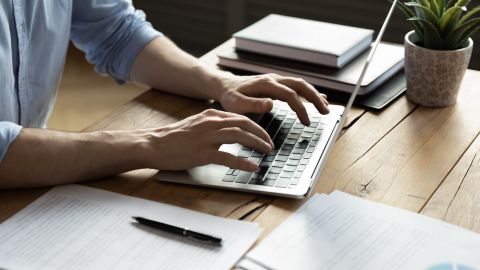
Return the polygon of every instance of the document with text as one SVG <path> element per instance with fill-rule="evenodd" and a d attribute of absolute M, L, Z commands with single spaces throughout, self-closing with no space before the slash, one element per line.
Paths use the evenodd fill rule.
<path fill-rule="evenodd" d="M 173 206 L 77 185 L 71 185 L 55 188 L 0 225 L 0 269 L 175 269 L 230 269 L 254 243 L 262 231 L 257 224 L 217 217 Z M 169 224 L 223 238 L 222 246 L 215 246 L 187 239 L 184 237 L 139 225 L 132 220 L 132 216 L 142 216 Z"/>
<path fill-rule="evenodd" d="M 340 192 L 335 192 L 330 195 L 315 195 L 275 230 L 268 237 L 244 257 L 237 267 L 244 269 L 322 269 L 345 270 L 349 269 L 366 270 L 403 269 L 442 270 L 467 270 L 480 269 L 480 235 L 464 229 L 418 214 L 372 202 Z"/>

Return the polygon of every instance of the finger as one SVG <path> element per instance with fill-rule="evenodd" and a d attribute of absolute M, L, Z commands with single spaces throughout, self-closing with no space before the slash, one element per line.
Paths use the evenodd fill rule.
<path fill-rule="evenodd" d="M 233 111 L 241 114 L 246 113 L 265 113 L 271 110 L 273 106 L 273 102 L 270 98 L 266 98 L 254 97 L 248 96 L 240 92 L 232 92 L 232 97 L 236 100 L 231 104 L 236 104 L 235 108 L 233 108 Z"/>
<path fill-rule="evenodd" d="M 248 117 L 232 113 L 226 113 L 228 114 L 223 114 L 224 118 L 214 119 L 209 120 L 209 124 L 211 129 L 220 130 L 226 128 L 233 128 L 237 127 L 247 132 L 251 133 L 260 138 L 265 142 L 269 144 L 272 148 L 274 147 L 273 142 L 267 132 L 260 126 L 256 123 L 250 119 Z"/>
<path fill-rule="evenodd" d="M 311 102 L 316 106 L 319 112 L 328 113 L 329 111 L 328 107 L 329 103 L 327 100 L 327 95 L 320 93 L 310 84 L 304 80 L 300 78 L 288 77 L 281 76 L 276 74 L 267 74 L 267 76 L 291 88 Z M 321 103 L 319 103 L 318 98 L 320 98 Z"/>
<path fill-rule="evenodd" d="M 260 78 L 254 83 L 249 87 L 244 90 L 246 94 L 252 94 L 258 96 L 262 95 L 265 96 L 270 96 L 281 100 L 287 102 L 292 109 L 296 112 L 298 117 L 303 124 L 308 126 L 310 123 L 307 112 L 305 108 L 299 98 L 297 92 L 284 85 L 279 83 L 273 79 L 266 77 Z"/>
<path fill-rule="evenodd" d="M 297 93 L 297 92 L 290 88 L 275 81 L 274 85 L 277 89 L 277 96 L 282 100 L 288 103 L 292 110 L 296 112 L 299 119 L 305 126 L 309 126 L 310 125 L 310 121 L 308 115 L 308 113 L 305 107 L 301 101 Z"/>
<path fill-rule="evenodd" d="M 265 129 L 264 129 L 259 125 L 247 117 L 243 116 L 237 116 L 236 118 L 228 119 L 224 124 L 223 128 L 230 127 L 237 127 L 243 130 L 253 134 L 260 138 L 264 141 L 267 142 L 273 149 L 274 145 L 273 142 L 268 134 Z"/>
<path fill-rule="evenodd" d="M 329 104 L 329 103 L 326 97 L 321 99 L 323 100 L 323 101 L 326 107 L 328 108 Z"/>
<path fill-rule="evenodd" d="M 329 104 L 327 100 L 327 99 L 322 96 L 321 95 L 320 99 L 323 105 L 326 109 L 326 112 L 324 111 L 319 110 L 320 113 L 324 114 L 328 114 L 330 110 L 329 109 Z"/>
<path fill-rule="evenodd" d="M 302 79 L 289 77 L 282 77 L 281 79 L 277 79 L 279 83 L 284 84 L 298 93 L 309 101 L 312 102 L 319 112 L 323 114 L 329 114 L 328 103 L 325 103 L 326 99 L 326 96 L 319 93 L 313 86 Z"/>
<path fill-rule="evenodd" d="M 327 95 L 326 95 L 322 93 L 320 93 L 320 94 L 322 101 L 327 108 L 329 107 L 329 103 L 327 99 Z"/>
<path fill-rule="evenodd" d="M 208 109 L 202 112 L 208 116 L 214 116 L 222 118 L 227 118 L 237 116 L 238 114 L 223 111 L 214 109 Z"/>
<path fill-rule="evenodd" d="M 211 163 L 219 165 L 222 165 L 230 168 L 237 169 L 245 171 L 249 171 L 254 172 L 257 168 L 257 164 L 253 163 L 253 162 L 243 158 L 237 157 L 229 153 L 224 152 L 220 151 L 212 151 L 212 153 L 208 153 L 211 158 Z"/>
<path fill-rule="evenodd" d="M 328 104 L 328 99 L 327 95 L 323 94 L 321 94 L 322 97 L 324 101 Z"/>
<path fill-rule="evenodd" d="M 261 138 L 253 134 L 236 127 L 232 128 L 227 128 L 219 130 L 216 134 L 214 141 L 215 145 L 227 144 L 240 143 L 240 144 L 256 150 L 263 153 L 268 153 L 273 150 L 272 145 Z"/>

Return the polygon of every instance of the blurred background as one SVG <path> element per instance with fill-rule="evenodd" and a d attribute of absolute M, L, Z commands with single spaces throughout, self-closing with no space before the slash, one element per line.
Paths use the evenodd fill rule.
<path fill-rule="evenodd" d="M 367 28 L 378 31 L 384 19 L 390 5 L 389 0 L 353 0 L 347 1 L 327 0 L 175 0 L 133 0 L 134 5 L 145 12 L 149 21 L 158 29 L 175 41 L 182 48 L 196 56 L 200 56 L 227 40 L 235 32 L 255 22 L 269 14 L 274 13 Z M 74 48 L 70 48 L 57 102 L 48 125 L 52 129 L 71 131 L 80 131 L 146 90 L 132 85 L 117 86 L 111 78 L 99 76 L 85 60 L 83 54 Z M 404 36 L 411 28 L 403 15 L 397 9 L 384 39 L 390 42 L 403 43 Z M 480 32 L 475 37 L 475 47 L 470 68 L 480 70 Z M 480 0 L 471 0 L 471 6 L 480 5 Z"/>
<path fill-rule="evenodd" d="M 227 39 L 235 32 L 247 26 L 272 13 L 299 17 L 372 29 L 378 32 L 391 4 L 388 0 L 348 0 L 344 1 L 332 0 L 206 0 L 199 1 L 192 0 L 134 0 L 134 5 L 145 12 L 149 21 L 158 29 L 170 37 L 182 47 L 194 55 L 199 56 L 210 50 Z M 385 41 L 403 43 L 404 35 L 412 29 L 401 12 L 397 10 L 385 35 Z M 480 32 L 475 37 L 475 49 L 471 63 L 470 68 L 480 70 Z M 480 0 L 472 0 L 470 6 L 480 5 Z"/>

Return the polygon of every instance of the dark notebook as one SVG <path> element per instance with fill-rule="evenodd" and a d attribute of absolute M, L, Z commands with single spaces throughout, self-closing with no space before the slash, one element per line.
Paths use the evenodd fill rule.
<path fill-rule="evenodd" d="M 402 71 L 400 71 L 391 78 L 381 85 L 374 91 L 367 95 L 361 96 L 357 96 L 354 103 L 356 105 L 368 108 L 377 110 L 381 110 L 399 97 L 406 91 L 406 82 L 405 73 Z M 342 103 L 347 103 L 350 96 L 350 94 L 324 88 L 317 88 L 319 91 L 328 95 L 328 99 L 334 101 Z"/>
<path fill-rule="evenodd" d="M 237 69 L 259 74 L 270 73 L 275 73 L 286 76 L 302 78 L 313 85 L 343 92 L 351 93 L 355 87 L 369 53 L 369 51 L 366 51 L 342 69 L 340 70 L 317 65 L 257 54 L 237 51 L 232 47 L 227 47 L 217 54 L 219 58 L 218 66 Z M 378 48 L 377 53 L 371 64 L 363 81 L 359 93 L 360 96 L 370 93 L 386 81 L 403 68 L 404 62 L 404 51 L 403 46 L 391 44 L 381 43 Z"/>
<path fill-rule="evenodd" d="M 297 71 L 300 68 L 310 67 L 312 75 L 318 76 L 319 71 L 325 69 L 330 77 L 339 71 L 313 65 L 291 61 L 249 53 L 235 52 L 232 47 L 228 47 L 223 51 L 218 54 L 219 58 L 219 65 L 224 68 L 233 69 L 238 74 L 253 74 L 274 73 L 289 76 L 306 78 Z M 376 84 L 374 89 L 369 89 L 370 91 L 356 98 L 355 104 L 361 106 L 378 110 L 383 108 L 405 92 L 406 88 L 405 76 L 403 70 L 403 59 L 400 65 L 393 72 Z M 324 92 L 329 96 L 329 100 L 340 102 L 346 102 L 350 96 L 349 92 L 340 91 L 327 86 L 321 86 L 308 80 L 306 80 L 315 85 L 320 92 Z M 355 77 L 358 79 L 359 74 L 354 76 L 351 73 L 344 76 L 350 76 L 351 83 L 355 83 Z M 226 64 L 225 62 L 226 56 L 230 58 Z M 355 84 L 350 84 L 352 90 Z M 290 70 L 290 72 L 284 72 L 285 69 Z M 247 63 L 248 68 L 245 68 L 245 63 Z M 388 55 L 383 57 L 390 59 Z M 266 65 L 265 60 L 270 63 Z M 393 46 L 402 47 L 397 45 Z"/>

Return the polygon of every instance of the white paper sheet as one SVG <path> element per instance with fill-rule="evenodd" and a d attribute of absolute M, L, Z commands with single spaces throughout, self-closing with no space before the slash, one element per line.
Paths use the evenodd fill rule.
<path fill-rule="evenodd" d="M 256 240 L 262 230 L 255 224 L 216 217 L 172 206 L 76 185 L 71 185 L 53 189 L 16 215 L 0 225 L 0 268 L 11 269 L 226 269 L 231 268 Z M 184 238 L 138 225 L 132 220 L 132 216 L 140 216 L 218 236 L 223 237 L 223 247 L 216 247 L 196 243 Z"/>
<path fill-rule="evenodd" d="M 329 196 L 323 195 L 315 195 L 259 245 L 246 255 L 246 260 L 238 264 L 246 269 L 252 268 L 247 265 L 255 262 L 267 269 L 356 269 L 360 270 L 407 269 L 441 270 L 454 269 L 468 270 L 480 268 L 480 236 L 469 231 L 417 214 L 367 201 L 337 192 Z"/>

